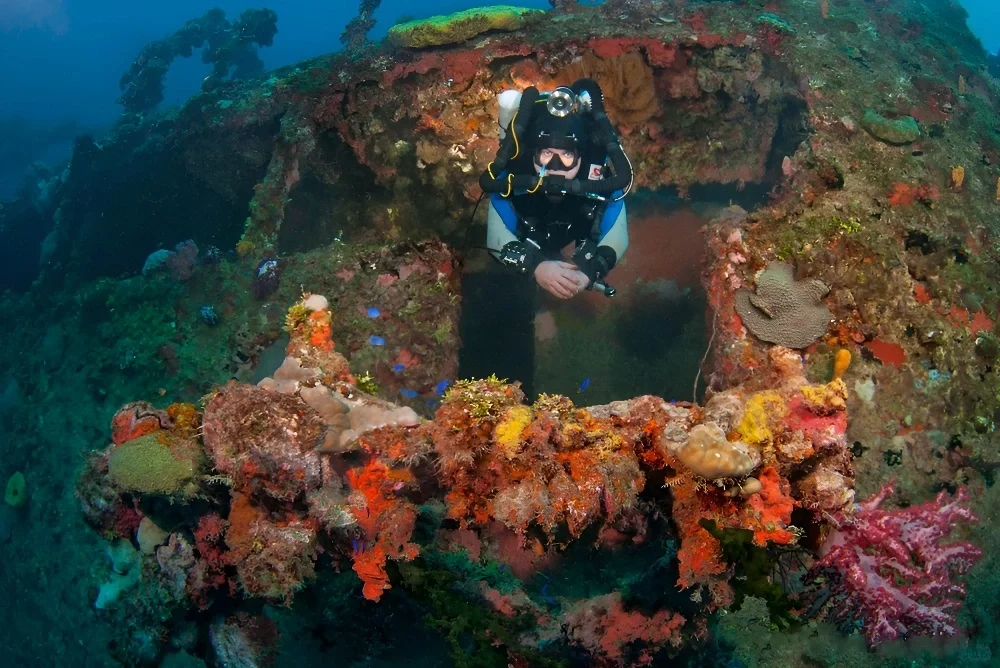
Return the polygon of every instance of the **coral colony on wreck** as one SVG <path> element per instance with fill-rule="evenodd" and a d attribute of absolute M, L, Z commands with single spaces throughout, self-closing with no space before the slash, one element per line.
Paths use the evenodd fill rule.
<path fill-rule="evenodd" d="M 397 23 L 380 43 L 369 40 L 379 0 L 362 0 L 337 52 L 265 75 L 258 51 L 276 38 L 278 14 L 252 9 L 231 20 L 215 9 L 142 48 L 121 79 L 123 116 L 104 138 L 78 137 L 69 169 L 38 180 L 0 210 L 1 312 L 19 314 L 0 353 L 0 416 L 13 443 L 0 536 L 9 555 L 2 577 L 22 588 L 44 571 L 66 600 L 9 621 L 11 665 L 38 665 L 35 624 L 44 623 L 52 662 L 70 666 L 80 651 L 128 666 L 419 665 L 490 666 L 990 666 L 1000 649 L 995 523 L 1000 340 L 995 331 L 1000 271 L 1000 92 L 994 59 L 972 35 L 956 2 L 907 0 L 753 3 L 553 0 L 549 11 L 501 6 Z M 483 184 L 499 152 L 520 150 L 516 120 L 499 127 L 497 96 L 505 90 L 550 92 L 579 80 L 595 81 L 632 173 L 628 254 L 608 274 L 618 292 L 541 301 L 526 334 L 508 325 L 526 307 L 505 292 L 516 276 L 483 252 Z M 201 92 L 176 111 L 157 111 L 170 63 L 199 49 L 212 68 Z M 80 445 L 75 491 L 74 560 L 51 537 L 69 440 Z"/>

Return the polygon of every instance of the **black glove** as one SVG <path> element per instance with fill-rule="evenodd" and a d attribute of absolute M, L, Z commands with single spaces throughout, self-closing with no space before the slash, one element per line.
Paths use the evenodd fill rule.
<path fill-rule="evenodd" d="M 617 255 L 613 248 L 606 246 L 598 246 L 595 242 L 587 240 L 581 243 L 574 254 L 573 261 L 579 270 L 589 277 L 591 283 L 602 280 L 616 264 Z"/>
<path fill-rule="evenodd" d="M 522 274 L 533 274 L 535 269 L 544 259 L 538 246 L 528 241 L 518 241 L 510 241 L 501 249 L 498 260 L 505 265 Z"/>

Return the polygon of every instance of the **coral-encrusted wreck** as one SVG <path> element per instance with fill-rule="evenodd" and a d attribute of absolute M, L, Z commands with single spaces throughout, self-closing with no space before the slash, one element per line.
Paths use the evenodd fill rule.
<path fill-rule="evenodd" d="M 1000 90 L 958 4 L 950 1 L 678 2 L 611 0 L 595 8 L 560 0 L 554 10 L 510 23 L 428 31 L 440 47 L 404 38 L 360 48 L 377 2 L 363 1 L 348 53 L 318 58 L 252 83 L 223 82 L 162 117 L 127 114 L 104 140 L 78 139 L 70 168 L 0 210 L 0 276 L 3 312 L 25 314 L 0 352 L 12 386 L 33 398 L 14 415 L 22 435 L 63 416 L 66 396 L 86 396 L 95 413 L 158 394 L 178 402 L 165 408 L 135 401 L 123 407 L 77 483 L 84 516 L 107 540 L 112 569 L 91 600 L 114 622 L 116 655 L 131 663 L 156 662 L 169 645 L 214 652 L 216 664 L 273 658 L 276 645 L 337 647 L 347 661 L 398 645 L 451 654 L 456 665 L 726 665 L 755 648 L 774 665 L 881 662 L 866 646 L 922 635 L 951 636 L 963 665 L 987 665 L 997 653 L 995 579 L 958 580 L 982 557 L 996 571 L 998 555 L 971 545 L 995 543 L 997 527 L 976 521 L 994 503 L 1000 345 L 995 329 L 999 296 Z M 585 76 L 596 78 L 636 171 L 637 209 L 674 197 L 712 206 L 688 262 L 707 304 L 706 395 L 644 396 L 593 406 L 549 393 L 528 399 L 516 382 L 456 379 L 463 246 L 482 171 L 497 150 L 496 95 L 506 87 L 551 86 Z M 78 380 L 29 355 L 62 318 L 73 328 L 65 358 L 92 360 L 97 372 Z M 207 249 L 170 283 L 164 272 L 118 281 L 152 258 Z M 618 276 L 663 259 L 636 215 L 634 242 Z M 860 651 L 846 658 L 825 653 L 835 629 L 856 636 L 835 646 Z M 642 335 L 654 340 L 670 322 L 633 320 Z M 822 618 L 805 636 L 768 633 Z M 215 323 L 196 315 L 215 298 Z M 896 496 L 878 491 L 893 477 Z"/>
<path fill-rule="evenodd" d="M 827 539 L 815 568 L 843 570 L 843 587 L 863 590 L 861 570 L 871 579 L 896 562 L 868 563 L 868 547 L 892 537 L 885 549 L 896 555 L 917 554 L 916 565 L 898 564 L 915 582 L 926 565 L 931 581 L 901 590 L 928 607 L 938 593 L 961 595 L 963 588 L 947 579 L 946 555 L 956 559 L 952 572 L 963 573 L 979 555 L 970 545 L 936 546 L 955 520 L 976 521 L 958 499 L 936 518 L 937 507 L 872 515 L 885 493 L 861 508 L 855 521 L 878 528 L 852 528 L 854 474 L 846 437 L 846 387 L 841 379 L 810 385 L 796 352 L 773 347 L 771 390 L 751 392 L 739 386 L 714 394 L 704 407 L 647 396 L 583 409 L 564 397 L 544 394 L 530 406 L 517 386 L 494 379 L 458 382 L 429 421 L 360 392 L 330 337 L 328 300 L 311 294 L 290 309 L 291 339 L 283 367 L 256 387 L 232 382 L 209 397 L 199 426 L 204 452 L 229 488 L 229 498 L 201 516 L 192 506 L 170 535 L 170 547 L 184 545 L 189 557 L 156 572 L 181 606 L 206 607 L 215 598 L 235 594 L 290 604 L 295 593 L 315 579 L 319 555 L 329 568 L 354 570 L 367 600 L 378 601 L 394 586 L 419 589 L 420 574 L 446 555 L 467 565 L 451 573 L 473 592 L 467 599 L 508 618 L 526 615 L 537 620 L 534 634 L 497 638 L 492 643 L 512 661 L 555 660 L 571 645 L 588 654 L 596 665 L 625 666 L 700 643 L 710 612 L 732 606 L 734 566 L 726 561 L 722 542 L 729 532 L 746 532 L 757 549 L 806 543 L 802 526 Z M 193 497 L 190 485 L 201 485 L 206 495 L 219 478 L 195 471 L 166 490 L 196 418 L 176 407 L 160 418 L 140 404 L 129 404 L 113 420 L 120 442 L 92 458 L 78 491 L 90 521 L 105 533 L 132 540 L 137 518 L 157 515 L 155 496 L 169 493 L 182 504 Z M 541 572 L 555 573 L 584 536 L 606 560 L 624 544 L 640 545 L 666 530 L 679 543 L 675 587 L 700 604 L 627 610 L 618 592 L 591 598 L 529 594 L 528 583 Z M 872 642 L 902 632 L 956 634 L 948 603 L 933 613 L 910 610 L 901 599 L 891 621 L 877 621 L 867 635 Z M 130 457 L 129 486 L 114 471 L 117 454 L 147 442 L 158 444 L 145 459 Z M 474 574 L 483 562 L 511 572 L 503 591 Z M 875 591 L 859 605 L 881 610 Z M 848 597 L 837 614 L 852 615 L 854 599 Z M 618 629 L 614 616 L 626 618 L 634 631 Z M 918 511 L 933 535 L 913 524 Z"/>

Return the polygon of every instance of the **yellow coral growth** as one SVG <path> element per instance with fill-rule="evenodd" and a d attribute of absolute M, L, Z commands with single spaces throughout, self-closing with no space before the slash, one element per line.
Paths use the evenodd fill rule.
<path fill-rule="evenodd" d="M 508 384 L 506 380 L 499 379 L 494 374 L 485 379 L 479 380 L 459 380 L 449 388 L 444 397 L 444 403 L 461 402 L 468 404 L 469 415 L 476 419 L 497 419 L 507 407 L 520 405 L 525 396 L 517 386 Z"/>
<path fill-rule="evenodd" d="M 287 310 L 285 324 L 284 328 L 286 332 L 292 333 L 299 327 L 305 323 L 308 319 L 311 311 L 304 305 L 304 299 L 300 299 Z"/>
<path fill-rule="evenodd" d="M 624 439 L 617 433 L 609 429 L 587 432 L 588 441 L 596 450 L 603 460 L 621 451 L 626 445 Z"/>
<path fill-rule="evenodd" d="M 953 189 L 957 191 L 962 189 L 964 183 L 965 175 L 964 167 L 960 166 L 952 167 L 951 174 L 951 185 Z"/>
<path fill-rule="evenodd" d="M 174 431 L 185 437 L 191 438 L 197 433 L 200 423 L 200 415 L 196 407 L 190 403 L 174 403 L 167 407 L 167 412 L 174 424 Z"/>
<path fill-rule="evenodd" d="M 786 413 L 786 406 L 781 397 L 775 392 L 761 392 L 751 396 L 747 402 L 739 425 L 737 429 L 743 441 L 749 444 L 761 446 L 768 444 L 773 440 L 772 426 L 780 421 Z"/>
<path fill-rule="evenodd" d="M 529 19 L 542 15 L 542 11 L 518 7 L 500 5 L 491 7 L 479 7 L 451 14 L 397 24 L 389 29 L 388 38 L 395 45 L 410 48 L 422 48 L 459 43 L 491 30 L 512 31 L 523 27 Z"/>
<path fill-rule="evenodd" d="M 236 252 L 239 257 L 242 258 L 247 256 L 254 252 L 256 248 L 255 244 L 251 241 L 246 239 L 242 239 L 236 243 Z"/>
<path fill-rule="evenodd" d="M 829 383 L 821 385 L 802 386 L 801 391 L 806 404 L 814 414 L 823 415 L 846 409 L 846 403 L 847 391 L 845 383 L 838 377 Z"/>
<path fill-rule="evenodd" d="M 521 435 L 524 430 L 531 422 L 533 418 L 533 412 L 530 407 L 522 405 L 509 407 L 500 422 L 496 426 L 494 438 L 500 454 L 511 460 L 519 453 L 521 441 Z"/>

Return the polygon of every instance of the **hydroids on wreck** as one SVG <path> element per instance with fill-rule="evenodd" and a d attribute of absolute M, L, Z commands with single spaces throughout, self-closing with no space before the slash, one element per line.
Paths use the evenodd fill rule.
<path fill-rule="evenodd" d="M 1000 86 L 959 5 L 947 0 L 783 0 L 735 2 L 612 0 L 596 6 L 560 0 L 548 12 L 499 7 L 398 24 L 381 44 L 366 40 L 379 0 L 363 0 L 336 53 L 262 76 L 256 49 L 270 44 L 279 16 L 261 9 L 231 23 L 213 11 L 145 48 L 122 78 L 124 115 L 106 137 L 79 137 L 67 170 L 35 173 L 18 198 L 0 207 L 0 308 L 6 324 L 0 355 L 0 411 L 8 485 L 0 521 L 5 665 L 252 666 L 991 666 L 1000 663 L 1000 529 L 996 486 L 1000 340 L 995 332 L 1000 247 Z M 584 77 L 597 81 L 634 170 L 632 249 L 610 276 L 621 289 L 614 301 L 592 294 L 537 315 L 526 376 L 462 375 L 490 330 L 468 321 L 485 218 L 477 179 L 498 151 L 497 95 L 508 88 L 548 90 Z M 167 67 L 205 42 L 216 72 L 181 109 L 156 113 Z"/>

